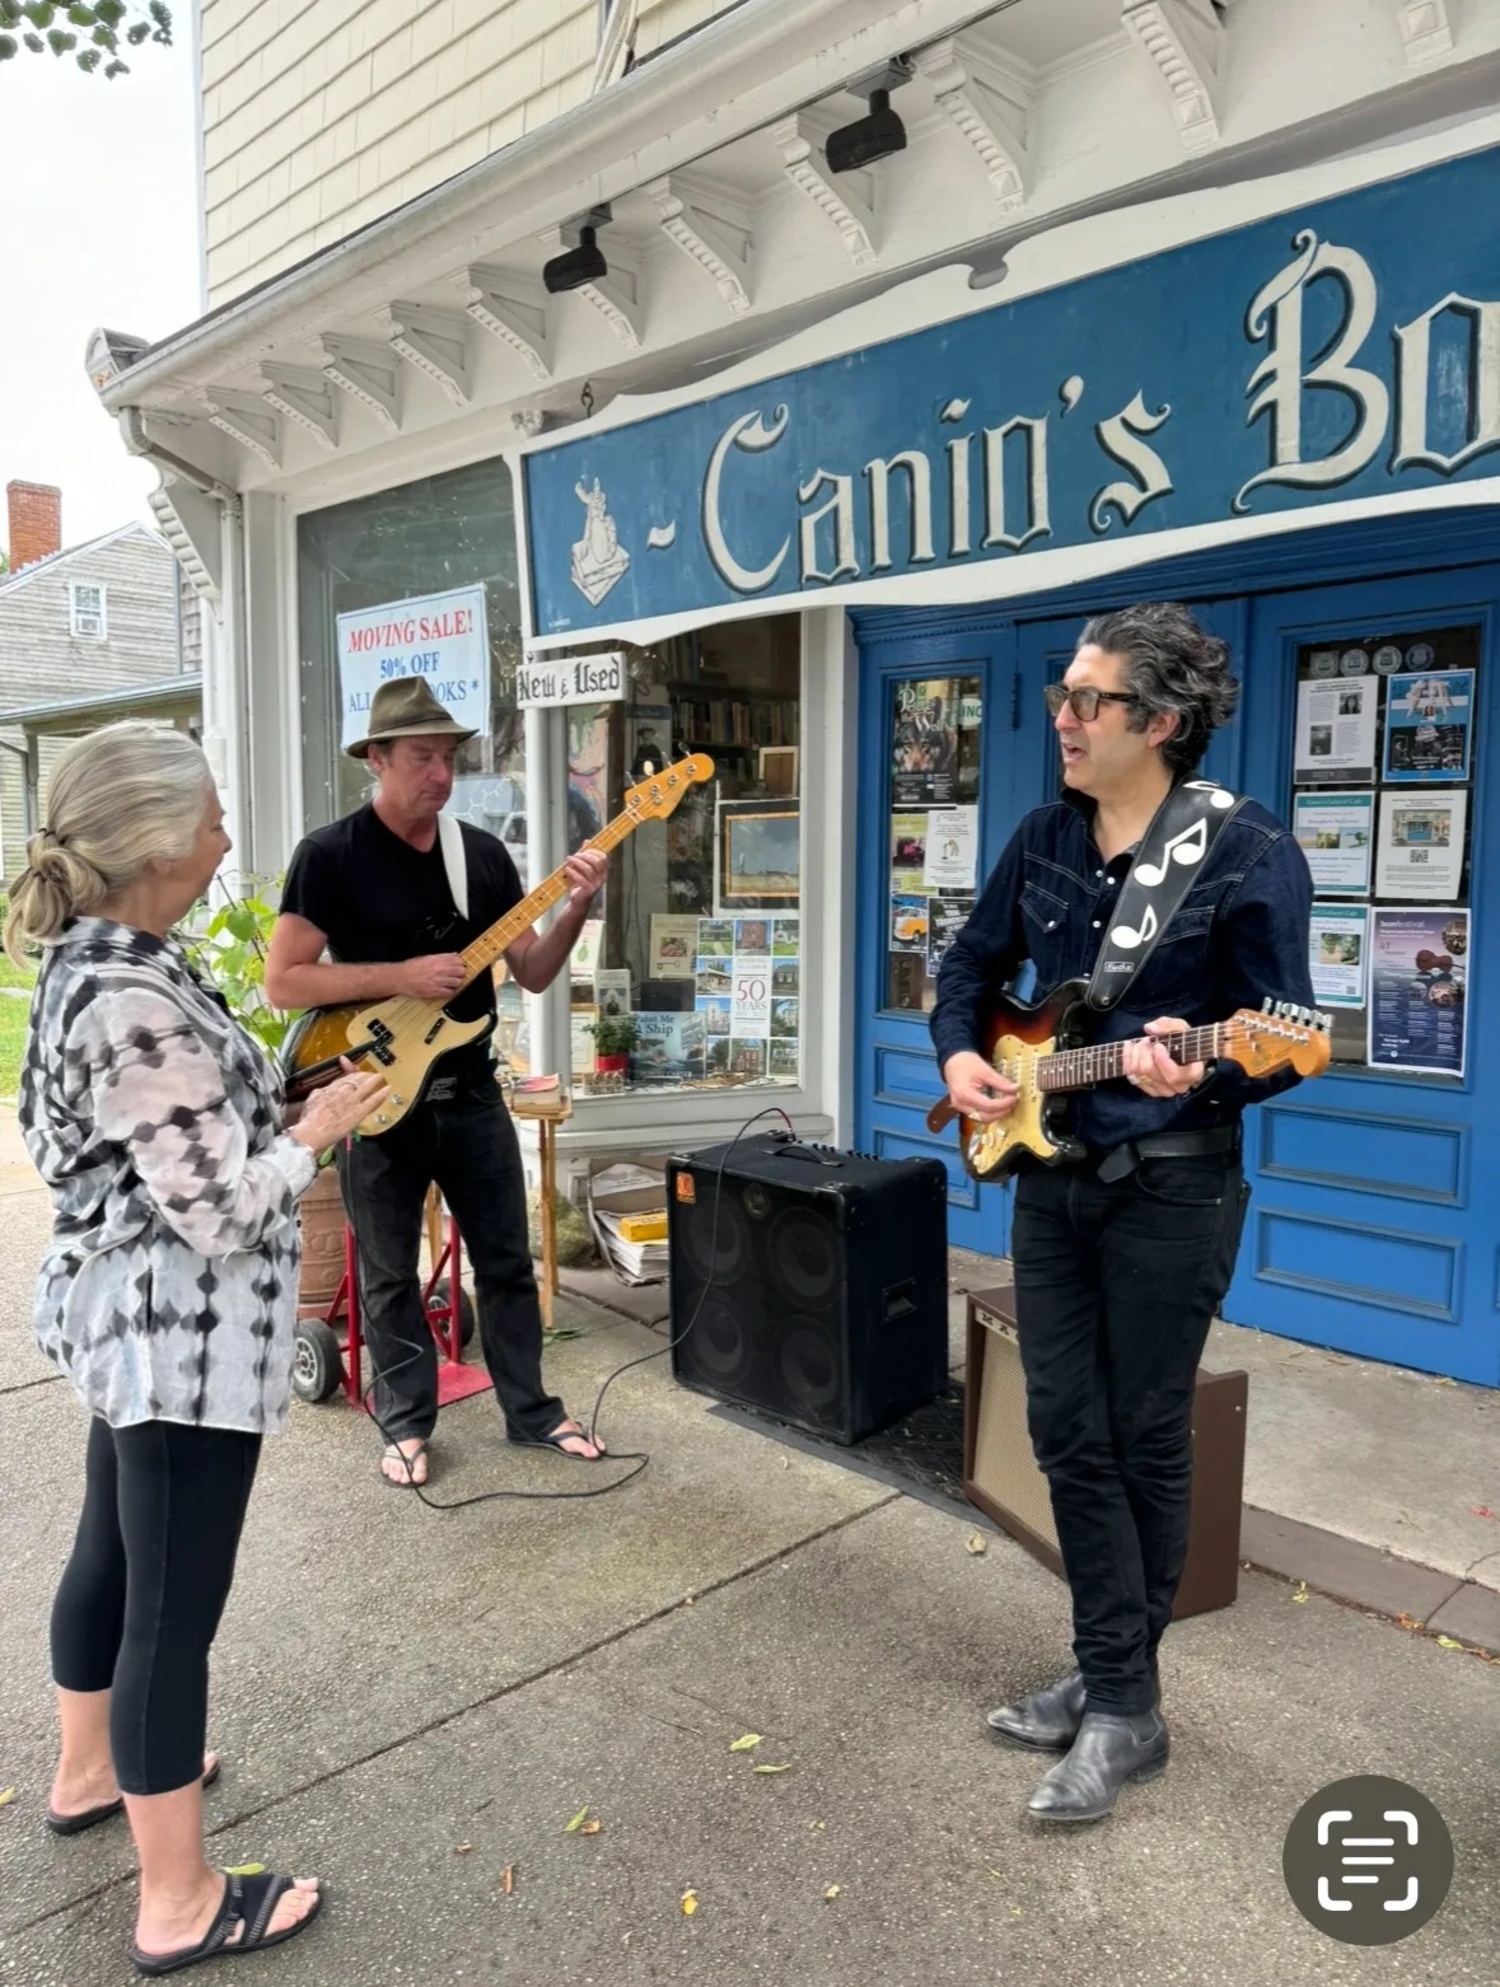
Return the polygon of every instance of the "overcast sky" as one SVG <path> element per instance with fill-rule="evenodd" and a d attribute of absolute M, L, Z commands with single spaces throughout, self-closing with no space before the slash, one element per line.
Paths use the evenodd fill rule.
<path fill-rule="evenodd" d="M 16 477 L 62 487 L 64 543 L 78 542 L 135 517 L 149 518 L 144 499 L 159 479 L 154 469 L 129 457 L 82 370 L 88 334 L 98 324 L 155 339 L 199 315 L 193 90 L 188 4 L 178 6 L 179 42 L 172 50 L 149 46 L 131 53 L 132 73 L 108 83 L 47 57 L 24 54 L 0 66 L 0 386 L 0 487 Z"/>

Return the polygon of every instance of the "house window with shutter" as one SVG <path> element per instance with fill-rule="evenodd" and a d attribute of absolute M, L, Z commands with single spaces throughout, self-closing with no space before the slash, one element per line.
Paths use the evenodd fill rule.
<path fill-rule="evenodd" d="M 76 638 L 104 640 L 107 634 L 106 589 L 102 585 L 72 582 L 70 586 L 70 609 L 71 633 Z"/>

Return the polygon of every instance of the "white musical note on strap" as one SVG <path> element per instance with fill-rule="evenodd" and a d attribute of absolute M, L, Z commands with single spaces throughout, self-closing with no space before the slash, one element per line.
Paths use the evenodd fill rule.
<path fill-rule="evenodd" d="M 1115 926 L 1110 934 L 1111 942 L 1126 950 L 1133 950 L 1145 945 L 1158 933 L 1159 925 L 1154 908 L 1148 904 L 1139 930 L 1123 924 Z"/>
<path fill-rule="evenodd" d="M 1163 852 L 1164 861 L 1159 865 L 1137 861 L 1132 875 L 1148 888 L 1156 888 L 1164 881 L 1170 864 L 1174 862 L 1182 866 L 1191 866 L 1202 860 L 1206 852 L 1208 826 L 1206 817 L 1200 819 L 1168 841 Z"/>

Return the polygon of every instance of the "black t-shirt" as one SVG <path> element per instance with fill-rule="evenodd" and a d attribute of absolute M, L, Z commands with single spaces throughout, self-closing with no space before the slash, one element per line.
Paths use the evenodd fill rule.
<path fill-rule="evenodd" d="M 386 827 L 370 803 L 353 813 L 308 835 L 295 850 L 282 891 L 281 911 L 300 917 L 324 934 L 332 957 L 340 963 L 385 963 L 437 952 L 459 952 L 516 905 L 525 895 L 511 856 L 497 838 L 469 824 L 460 822 L 466 860 L 469 916 L 459 917 L 447 877 L 439 841 L 422 853 Z M 447 1004 L 456 1018 L 471 1019 L 495 1013 L 494 977 L 487 969 Z"/>

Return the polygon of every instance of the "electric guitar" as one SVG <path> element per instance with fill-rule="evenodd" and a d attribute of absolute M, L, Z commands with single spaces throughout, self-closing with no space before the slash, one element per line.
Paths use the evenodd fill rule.
<path fill-rule="evenodd" d="M 1004 1120 L 985 1122 L 962 1115 L 946 1096 L 927 1115 L 928 1130 L 939 1133 L 957 1116 L 966 1171 L 978 1180 L 1003 1180 L 1028 1157 L 1051 1166 L 1085 1157 L 1085 1148 L 1060 1129 L 1061 1100 L 1068 1094 L 1122 1077 L 1124 1042 L 1084 1045 L 1080 1038 L 1091 1014 L 1084 1001 L 1088 983 L 1076 979 L 1057 988 L 1045 1001 L 1032 1005 L 1002 999 L 986 1034 L 983 1053 L 997 1071 L 1019 1087 L 1014 1111 Z M 1330 1060 L 1329 1016 L 1314 1010 L 1267 1000 L 1262 1011 L 1241 1009 L 1228 1020 L 1162 1039 L 1162 1045 L 1179 1065 L 1225 1059 L 1236 1063 L 1253 1078 L 1264 1078 L 1290 1064 L 1305 1078 L 1323 1073 Z"/>
<path fill-rule="evenodd" d="M 421 1099 L 439 1060 L 489 1033 L 494 1024 L 492 1015 L 464 1021 L 453 1017 L 441 1001 L 398 995 L 371 1003 L 352 1003 L 310 1010 L 295 1023 L 281 1053 L 287 1098 L 298 1101 L 339 1075 L 343 1057 L 381 1072 L 391 1089 L 388 1099 L 358 1127 L 362 1136 L 376 1137 L 396 1127 Z M 669 817 L 689 788 L 714 778 L 714 762 L 706 754 L 694 754 L 625 792 L 623 810 L 584 846 L 609 853 L 644 821 Z M 510 911 L 461 951 L 466 973 L 460 991 L 503 956 L 509 946 L 570 891 L 565 867 L 560 867 Z"/>

